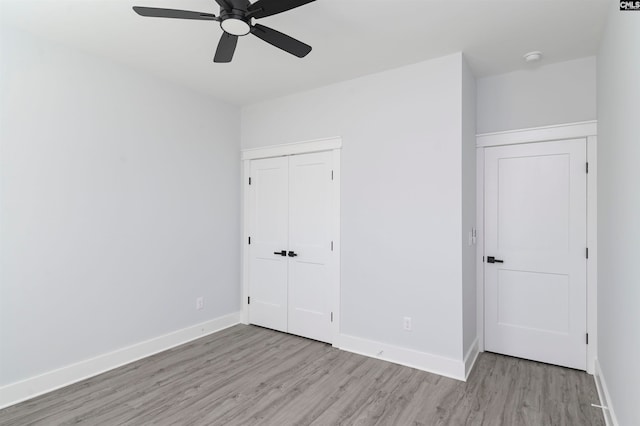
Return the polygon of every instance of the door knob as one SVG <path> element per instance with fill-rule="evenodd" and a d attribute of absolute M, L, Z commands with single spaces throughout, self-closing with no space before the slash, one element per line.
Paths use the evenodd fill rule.
<path fill-rule="evenodd" d="M 288 254 L 289 257 L 295 257 L 299 255 L 292 251 L 289 251 Z"/>
<path fill-rule="evenodd" d="M 495 257 L 493 256 L 488 256 L 487 259 L 487 263 L 504 263 L 504 261 L 499 259 L 495 259 Z"/>
<path fill-rule="evenodd" d="M 279 252 L 274 252 L 275 255 L 279 255 L 284 257 L 285 256 L 287 255 L 286 250 L 282 250 Z"/>

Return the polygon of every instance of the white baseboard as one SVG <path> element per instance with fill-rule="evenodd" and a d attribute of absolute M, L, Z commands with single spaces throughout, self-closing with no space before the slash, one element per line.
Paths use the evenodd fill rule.
<path fill-rule="evenodd" d="M 595 360 L 595 372 L 594 377 L 599 398 L 605 420 L 607 426 L 617 426 L 619 425 L 612 405 L 610 395 L 597 357 Z"/>
<path fill-rule="evenodd" d="M 241 314 L 237 312 L 201 323 L 145 341 L 108 353 L 45 373 L 25 380 L 0 387 L 0 409 L 69 385 L 141 359 L 224 329 L 239 323 Z"/>
<path fill-rule="evenodd" d="M 476 338 L 467 352 L 464 359 L 465 373 L 465 380 L 466 382 L 471 372 L 480 353 L 479 348 L 479 339 L 477 336 Z"/>
<path fill-rule="evenodd" d="M 453 359 L 405 348 L 395 346 L 388 344 L 352 336 L 339 333 L 333 346 L 346 351 L 394 363 L 463 381 L 465 381 L 465 363 L 461 360 Z"/>

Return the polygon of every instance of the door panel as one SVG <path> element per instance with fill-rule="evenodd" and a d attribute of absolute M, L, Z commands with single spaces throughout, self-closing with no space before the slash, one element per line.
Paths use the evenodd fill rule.
<path fill-rule="evenodd" d="M 567 334 L 569 330 L 569 280 L 567 275 L 504 270 L 499 270 L 497 282 L 498 310 L 498 325 L 517 327 L 524 329 Z M 547 297 L 554 294 L 553 298 Z"/>
<path fill-rule="evenodd" d="M 251 303 L 249 305 L 249 322 L 258 325 L 282 331 L 287 331 L 287 291 L 288 267 L 287 258 L 273 253 L 288 249 L 288 159 L 284 157 L 256 160 L 251 162 L 252 186 L 249 206 L 251 243 L 249 247 L 249 275 Z"/>
<path fill-rule="evenodd" d="M 485 148 L 485 254 L 504 261 L 504 263 L 485 263 L 485 350 L 581 369 L 586 369 L 586 261 L 585 257 L 586 241 L 586 144 L 584 139 Z"/>
<path fill-rule="evenodd" d="M 536 252 L 553 251 L 566 254 L 569 243 L 568 229 L 570 196 L 569 177 L 570 159 L 568 154 L 558 154 L 556 155 L 530 156 L 503 158 L 498 158 L 498 187 L 499 191 L 498 204 L 499 219 L 498 224 L 498 249 Z M 522 226 L 524 223 L 534 223 L 536 226 Z"/>
<path fill-rule="evenodd" d="M 289 259 L 289 332 L 295 334 L 327 342 L 331 341 L 330 299 L 332 291 L 329 270 L 331 257 L 332 183 L 331 177 L 332 159 L 332 152 L 323 152 L 291 156 L 289 162 L 289 249 L 298 255 Z"/>

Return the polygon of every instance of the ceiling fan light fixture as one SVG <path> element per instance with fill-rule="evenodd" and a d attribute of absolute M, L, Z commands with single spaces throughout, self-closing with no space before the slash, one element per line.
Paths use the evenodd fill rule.
<path fill-rule="evenodd" d="M 233 18 L 229 18 L 224 20 L 220 23 L 221 27 L 226 33 L 237 36 L 243 36 L 249 34 L 250 30 L 250 27 L 249 23 L 241 19 Z"/>

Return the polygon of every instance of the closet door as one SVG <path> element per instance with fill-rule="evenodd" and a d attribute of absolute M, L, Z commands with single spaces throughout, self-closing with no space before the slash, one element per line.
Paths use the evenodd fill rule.
<path fill-rule="evenodd" d="M 251 170 L 252 182 L 249 201 L 251 240 L 249 246 L 249 272 L 250 292 L 249 323 L 287 332 L 287 306 L 288 258 L 285 253 L 288 248 L 288 209 L 289 173 L 287 157 L 251 160 Z"/>
<path fill-rule="evenodd" d="M 334 206 L 333 207 L 332 155 L 331 151 L 291 156 L 289 160 L 289 242 L 288 253 L 289 257 L 288 272 L 288 329 L 290 333 L 326 342 L 331 341 L 331 308 L 332 286 L 331 264 L 332 258 L 331 235 Z"/>

